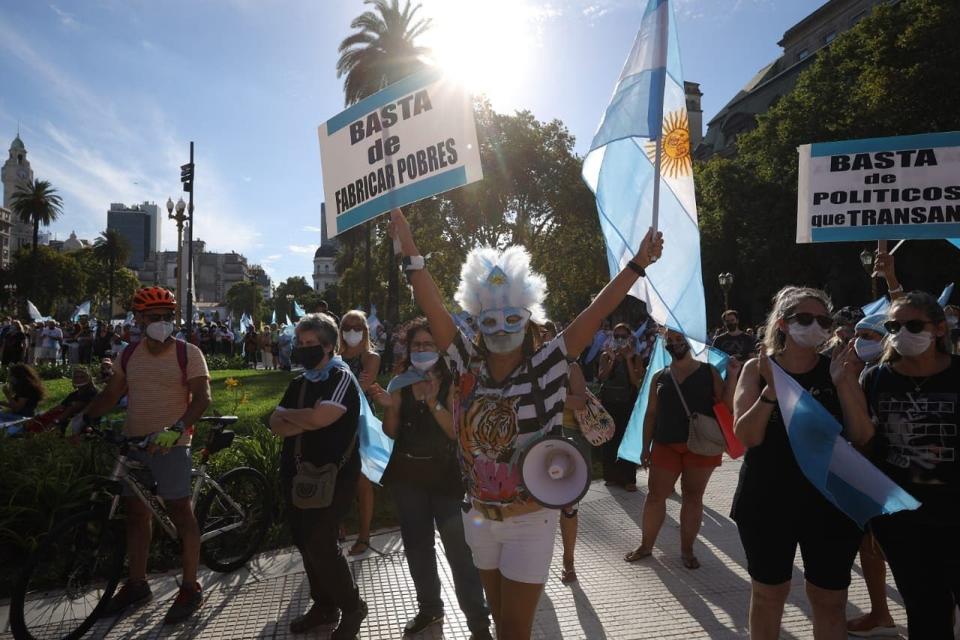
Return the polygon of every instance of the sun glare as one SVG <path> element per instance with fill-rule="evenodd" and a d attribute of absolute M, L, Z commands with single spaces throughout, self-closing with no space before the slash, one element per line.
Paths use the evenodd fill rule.
<path fill-rule="evenodd" d="M 475 94 L 485 93 L 494 104 L 511 102 L 526 81 L 537 46 L 538 23 L 542 11 L 531 7 L 521 0 L 486 0 L 482 2 L 459 0 L 424 0 L 421 15 L 432 19 L 432 27 L 423 37 L 422 44 L 431 48 L 433 61 Z"/>

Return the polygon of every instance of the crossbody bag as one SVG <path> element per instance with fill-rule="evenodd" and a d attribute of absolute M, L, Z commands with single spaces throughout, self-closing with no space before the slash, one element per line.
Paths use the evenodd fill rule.
<path fill-rule="evenodd" d="M 674 372 L 670 370 L 670 376 L 688 419 L 688 437 L 687 446 L 688 450 L 695 454 L 707 456 L 715 456 L 724 453 L 726 441 L 719 424 L 715 418 L 698 413 L 690 411 Z"/>

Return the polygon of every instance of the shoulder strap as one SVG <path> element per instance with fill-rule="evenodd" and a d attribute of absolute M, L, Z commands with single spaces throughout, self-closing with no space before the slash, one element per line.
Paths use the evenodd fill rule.
<path fill-rule="evenodd" d="M 187 365 L 188 353 L 186 343 L 184 340 L 176 339 L 175 342 L 176 353 L 179 367 L 181 371 L 181 380 L 183 385 L 187 386 Z"/>
<path fill-rule="evenodd" d="M 137 347 L 139 346 L 140 342 L 138 341 L 133 343 L 126 346 L 122 352 L 120 361 L 121 369 L 126 377 L 127 371 L 127 366 L 129 361 Z"/>
<path fill-rule="evenodd" d="M 680 400 L 688 419 L 691 417 L 691 412 L 690 412 L 679 384 L 673 371 L 669 370 L 671 380 L 672 380 Z"/>

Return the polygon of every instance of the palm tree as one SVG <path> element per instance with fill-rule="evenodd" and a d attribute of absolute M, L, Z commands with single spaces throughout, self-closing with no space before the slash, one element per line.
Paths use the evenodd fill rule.
<path fill-rule="evenodd" d="M 364 0 L 364 4 L 373 5 L 375 11 L 366 11 L 352 21 L 351 28 L 359 30 L 343 40 L 338 49 L 340 56 L 337 65 L 337 78 L 344 77 L 345 105 L 349 106 L 393 83 L 423 68 L 430 49 L 416 45 L 415 40 L 430 28 L 431 20 L 417 19 L 416 15 L 420 7 L 419 3 L 411 7 L 410 0 L 406 0 L 402 10 L 398 0 Z M 399 300 L 399 286 L 397 269 L 391 267 L 388 271 L 388 289 L 387 314 L 394 322 Z M 368 221 L 365 225 L 365 300 L 368 312 L 370 308 L 371 255 L 370 250 L 371 225 Z"/>
<path fill-rule="evenodd" d="M 18 187 L 11 198 L 11 210 L 22 222 L 33 225 L 33 254 L 36 255 L 40 225 L 48 226 L 57 219 L 62 212 L 62 199 L 48 181 L 36 179 L 32 184 L 28 183 Z"/>
<path fill-rule="evenodd" d="M 95 240 L 93 251 L 97 260 L 104 264 L 108 271 L 109 314 L 112 318 L 115 287 L 115 275 L 118 269 L 123 267 L 127 263 L 131 251 L 129 243 L 116 229 L 107 229 Z"/>

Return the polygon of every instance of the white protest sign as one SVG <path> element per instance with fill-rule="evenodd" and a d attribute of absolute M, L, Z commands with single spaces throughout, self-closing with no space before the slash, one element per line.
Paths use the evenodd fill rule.
<path fill-rule="evenodd" d="M 934 239 L 960 236 L 960 131 L 810 144 L 799 147 L 799 167 L 797 243 L 903 239 Z"/>
<path fill-rule="evenodd" d="M 432 68 L 408 77 L 359 102 L 318 127 L 328 232 L 332 237 L 390 210 L 483 179 L 471 97 L 462 87 Z"/>

